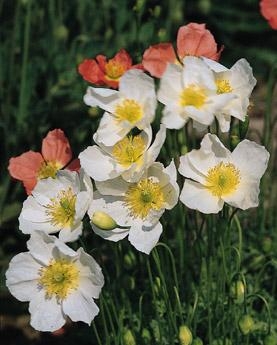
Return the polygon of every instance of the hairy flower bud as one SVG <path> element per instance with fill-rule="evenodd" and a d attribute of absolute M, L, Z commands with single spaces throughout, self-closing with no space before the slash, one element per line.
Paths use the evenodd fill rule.
<path fill-rule="evenodd" d="M 192 343 L 192 334 L 190 330 L 186 325 L 183 325 L 179 327 L 179 339 L 180 345 L 191 345 Z"/>

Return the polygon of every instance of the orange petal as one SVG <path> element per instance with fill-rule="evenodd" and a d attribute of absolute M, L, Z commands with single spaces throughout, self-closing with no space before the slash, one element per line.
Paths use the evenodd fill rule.
<path fill-rule="evenodd" d="M 71 171 L 75 171 L 79 172 L 80 168 L 81 168 L 80 164 L 80 160 L 77 158 L 75 159 L 70 163 L 66 166 L 66 170 L 67 169 Z"/>
<path fill-rule="evenodd" d="M 61 168 L 63 167 L 71 160 L 72 156 L 72 152 L 67 138 L 64 134 L 64 132 L 60 129 L 55 129 L 51 131 L 47 134 L 47 136 L 43 139 L 42 146 L 42 154 L 45 160 L 48 161 L 58 162 L 61 166 Z"/>
<path fill-rule="evenodd" d="M 205 28 L 206 24 L 190 23 L 190 24 L 180 27 L 178 31 L 177 38 L 177 52 L 180 59 L 183 59 L 186 55 L 199 56 L 203 56 L 214 60 L 218 60 L 222 51 L 223 47 L 217 52 L 217 45 L 213 36 L 210 31 Z"/>
<path fill-rule="evenodd" d="M 261 13 L 268 21 L 268 22 L 272 29 L 277 29 L 277 1 L 275 0 L 262 0 L 260 3 L 260 7 Z"/>
<path fill-rule="evenodd" d="M 125 71 L 131 68 L 132 64 L 132 60 L 130 56 L 126 50 L 122 49 L 114 56 L 115 57 L 108 61 L 113 61 L 123 66 Z"/>
<path fill-rule="evenodd" d="M 166 68 L 168 62 L 174 63 L 176 59 L 176 55 L 175 52 L 171 43 L 161 43 L 149 47 L 144 53 L 143 56 L 142 64 L 143 66 L 152 76 L 160 78 L 163 74 Z"/>
<path fill-rule="evenodd" d="M 22 181 L 25 187 L 27 194 L 30 194 L 37 182 L 37 174 L 44 160 L 41 154 L 37 152 L 31 151 L 27 151 L 29 152 L 24 153 L 19 156 L 10 158 L 9 163 L 8 169 L 11 176 L 16 179 Z"/>
<path fill-rule="evenodd" d="M 103 84 L 102 80 L 103 80 L 104 73 L 103 72 L 96 61 L 92 59 L 85 59 L 80 65 L 79 63 L 78 69 L 79 75 L 80 73 L 83 78 L 83 79 L 89 82 L 97 85 L 101 85 Z"/>

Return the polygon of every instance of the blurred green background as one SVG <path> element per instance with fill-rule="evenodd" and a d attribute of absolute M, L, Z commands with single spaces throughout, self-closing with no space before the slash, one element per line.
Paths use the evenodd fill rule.
<path fill-rule="evenodd" d="M 0 258 L 2 270 L 1 298 L 3 302 L 2 330 L 6 336 L 6 344 L 49 343 L 59 344 L 65 339 L 46 334 L 40 341 L 32 332 L 23 335 L 20 325 L 14 330 L 14 321 L 9 320 L 8 315 L 20 315 L 26 311 L 26 305 L 22 305 L 9 295 L 4 283 L 4 274 L 11 257 L 17 253 L 25 250 L 26 237 L 18 231 L 17 218 L 25 198 L 25 193 L 21 185 L 11 180 L 7 172 L 8 159 L 12 156 L 16 156 L 30 149 L 40 151 L 42 139 L 50 129 L 59 128 L 63 129 L 70 140 L 75 156 L 92 142 L 92 136 L 98 125 L 100 114 L 91 112 L 81 101 L 88 84 L 77 74 L 77 66 L 85 58 L 92 58 L 101 53 L 112 58 L 120 48 L 125 48 L 131 55 L 135 63 L 140 63 L 144 50 L 152 44 L 170 41 L 176 43 L 177 28 L 190 22 L 205 23 L 214 36 L 219 46 L 225 45 L 220 62 L 229 67 L 242 57 L 246 58 L 252 67 L 258 82 L 253 98 L 253 108 L 250 119 L 255 140 L 263 142 L 264 114 L 272 111 L 270 102 L 274 94 L 274 67 L 277 61 L 277 32 L 271 29 L 259 12 L 259 0 L 209 0 L 171 0 L 167 1 L 143 0 L 132 1 L 124 0 L 104 0 L 100 1 L 88 0 L 0 0 L 1 43 L 0 48 L 0 155 L 1 159 L 0 172 Z M 79 325 L 72 328 L 71 338 L 66 339 L 68 344 L 78 341 L 93 344 L 92 331 L 85 326 Z M 273 107 L 273 117 L 268 126 L 273 130 L 275 111 Z M 23 319 L 15 322 L 27 324 Z M 267 143 L 274 147 L 268 138 Z"/>

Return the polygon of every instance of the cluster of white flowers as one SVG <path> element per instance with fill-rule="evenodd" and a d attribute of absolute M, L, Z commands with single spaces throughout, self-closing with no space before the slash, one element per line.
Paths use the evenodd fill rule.
<path fill-rule="evenodd" d="M 27 244 L 29 252 L 19 254 L 13 258 L 6 274 L 8 287 L 13 295 L 21 301 L 30 301 L 31 325 L 38 330 L 51 331 L 58 329 L 65 323 L 65 317 L 90 323 L 99 310 L 92 299 L 98 297 L 104 281 L 100 268 L 93 258 L 81 248 L 76 252 L 64 243 L 76 241 L 82 233 L 83 217 L 88 214 L 93 231 L 104 239 L 118 241 L 128 236 L 129 241 L 137 250 L 149 254 L 159 240 L 163 229 L 160 219 L 164 212 L 173 208 L 179 200 L 179 187 L 177 183 L 177 170 L 173 161 L 166 167 L 156 160 L 166 138 L 166 128 L 181 129 L 190 118 L 197 129 L 204 130 L 216 119 L 222 132 L 229 131 L 232 116 L 244 121 L 249 103 L 249 97 L 256 82 L 251 68 L 245 59 L 240 59 L 230 70 L 210 59 L 188 56 L 183 59 L 183 65 L 169 63 L 161 81 L 156 95 L 154 79 L 142 71 L 134 69 L 127 71 L 120 80 L 119 90 L 89 87 L 84 98 L 85 103 L 90 106 L 100 106 L 105 112 L 93 137 L 95 145 L 87 147 L 79 156 L 81 165 L 81 172 L 59 171 L 56 177 L 39 180 L 31 195 L 25 200 L 19 219 L 19 227 L 22 232 L 31 236 Z M 225 203 L 244 210 L 258 205 L 259 183 L 268 163 L 269 154 L 264 147 L 245 139 L 231 152 L 222 144 L 217 136 L 207 133 L 202 140 L 200 149 L 192 151 L 180 157 L 179 171 L 185 178 L 180 199 L 186 206 L 204 213 L 218 213 Z M 164 105 L 160 128 L 154 140 L 151 125 L 155 117 L 158 100 Z M 58 237 L 50 234 L 58 233 Z"/>

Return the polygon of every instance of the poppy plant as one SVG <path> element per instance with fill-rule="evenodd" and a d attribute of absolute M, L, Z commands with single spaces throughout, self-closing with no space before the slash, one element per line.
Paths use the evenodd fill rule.
<path fill-rule="evenodd" d="M 181 63 L 184 57 L 189 55 L 198 57 L 201 56 L 218 61 L 223 48 L 222 46 L 218 52 L 214 37 L 209 30 L 207 30 L 205 24 L 191 23 L 180 27 L 177 34 L 177 56 L 171 43 L 162 43 L 151 46 L 144 52 L 142 64 L 145 69 L 153 76 L 160 78 L 164 72 L 168 63 Z"/>
<path fill-rule="evenodd" d="M 139 69 L 143 69 L 142 65 L 132 65 L 132 60 L 129 54 L 122 48 L 114 57 L 108 60 L 106 56 L 102 55 L 97 55 L 95 59 L 85 59 L 78 67 L 78 72 L 82 75 L 83 79 L 93 84 L 98 85 L 105 85 L 115 89 L 119 88 L 118 87 L 120 78 L 127 70 L 135 68 Z"/>
<path fill-rule="evenodd" d="M 78 159 L 73 161 L 68 165 L 72 158 L 72 153 L 69 142 L 63 131 L 60 129 L 54 129 L 48 133 L 42 142 L 42 148 L 41 152 L 28 151 L 16 157 L 10 157 L 8 169 L 11 176 L 16 179 L 22 182 L 29 196 L 36 185 L 38 180 L 50 177 L 55 177 L 58 170 L 63 169 L 67 164 L 67 169 L 72 170 L 79 170 L 80 167 Z"/>

